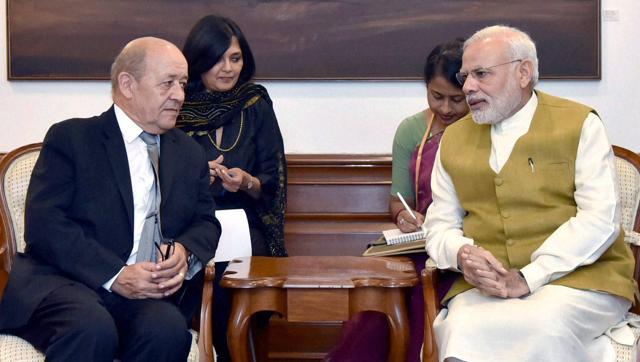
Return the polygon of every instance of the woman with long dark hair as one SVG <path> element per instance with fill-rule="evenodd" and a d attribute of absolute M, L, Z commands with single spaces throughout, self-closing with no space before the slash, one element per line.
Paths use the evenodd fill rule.
<path fill-rule="evenodd" d="M 268 92 L 263 86 L 251 82 L 255 72 L 255 62 L 248 42 L 238 25 L 230 19 L 210 14 L 199 20 L 190 31 L 183 48 L 183 52 L 188 62 L 189 76 L 184 104 L 176 125 L 201 144 L 209 156 L 211 191 L 218 209 L 243 209 L 247 215 L 253 255 L 266 256 L 284 256 L 284 216 L 286 201 L 286 163 L 282 137 Z M 226 339 L 227 322 L 230 310 L 230 297 L 228 291 L 218 286 L 220 278 L 226 267 L 226 262 L 216 263 L 216 281 L 214 319 L 214 341 L 219 361 L 229 360 Z"/>

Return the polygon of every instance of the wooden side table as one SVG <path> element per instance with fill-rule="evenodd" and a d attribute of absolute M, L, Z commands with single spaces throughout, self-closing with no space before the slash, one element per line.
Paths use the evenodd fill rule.
<path fill-rule="evenodd" d="M 232 260 L 224 273 L 221 283 L 223 287 L 232 288 L 233 301 L 227 337 L 232 361 L 250 361 L 248 337 L 251 315 L 261 311 L 271 311 L 279 313 L 288 321 L 297 322 L 324 321 L 347 321 L 353 314 L 364 311 L 378 311 L 386 314 L 390 327 L 390 361 L 404 361 L 408 342 L 409 329 L 404 288 L 414 286 L 419 281 L 412 262 L 405 258 L 373 258 L 342 256 L 296 256 L 283 258 L 259 257 L 245 257 Z"/>

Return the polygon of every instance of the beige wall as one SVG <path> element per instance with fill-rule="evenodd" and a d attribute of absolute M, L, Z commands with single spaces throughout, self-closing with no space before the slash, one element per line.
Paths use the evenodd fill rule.
<path fill-rule="evenodd" d="M 271 92 L 288 153 L 369 153 L 386 154 L 391 152 L 391 142 L 395 128 L 403 118 L 420 110 L 426 106 L 425 91 L 420 82 L 363 82 L 343 81 L 321 82 L 313 81 L 295 82 L 263 82 Z M 605 121 L 612 143 L 640 152 L 640 101 L 636 95 L 640 81 L 640 64 L 636 55 L 640 53 L 640 28 L 635 22 L 640 16 L 640 0 L 602 0 L 602 10 L 619 10 L 619 21 L 602 21 L 602 81 L 541 81 L 539 88 L 550 93 L 575 99 L 595 107 Z M 0 59 L 0 153 L 27 143 L 40 141 L 51 124 L 70 117 L 84 117 L 100 113 L 110 106 L 108 82 L 35 81 L 7 82 L 5 54 Z M 0 47 L 6 54 L 6 0 L 0 0 Z"/>

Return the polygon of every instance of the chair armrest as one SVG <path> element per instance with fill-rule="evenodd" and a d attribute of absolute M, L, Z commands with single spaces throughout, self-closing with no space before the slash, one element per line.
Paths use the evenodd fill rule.
<path fill-rule="evenodd" d="M 425 328 L 423 346 L 423 362 L 438 362 L 438 354 L 437 347 L 433 330 L 433 323 L 440 310 L 440 302 L 437 295 L 438 269 L 428 263 L 427 264 L 421 275 L 423 287 L 423 291 L 425 311 Z"/>
<path fill-rule="evenodd" d="M 631 250 L 634 256 L 635 264 L 634 274 L 633 276 L 635 281 L 638 282 L 640 279 L 640 246 L 634 244 L 630 244 Z M 635 299 L 635 303 L 631 307 L 630 312 L 637 314 L 640 314 L 640 296 L 636 291 Z M 637 360 L 640 361 L 640 359 Z"/>
<path fill-rule="evenodd" d="M 214 362 L 212 322 L 213 297 L 215 274 L 215 264 L 212 258 L 205 266 L 204 275 L 204 282 L 201 305 L 199 323 L 199 330 L 198 345 L 200 361 Z"/>
<path fill-rule="evenodd" d="M 0 299 L 1 301 L 7 284 L 8 283 L 9 273 L 2 269 L 0 269 Z"/>
<path fill-rule="evenodd" d="M 6 268 L 5 263 L 8 259 L 6 255 L 8 251 L 3 241 L 0 245 L 0 299 L 1 301 L 9 277 L 9 273 Z"/>

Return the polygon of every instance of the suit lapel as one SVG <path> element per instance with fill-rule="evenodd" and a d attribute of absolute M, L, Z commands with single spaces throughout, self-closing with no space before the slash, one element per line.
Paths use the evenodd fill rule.
<path fill-rule="evenodd" d="M 103 129 L 104 137 L 103 142 L 106 153 L 109 160 L 112 171 L 126 210 L 130 228 L 133 224 L 133 195 L 127 156 L 121 132 L 117 123 L 113 106 L 101 116 L 104 123 Z"/>

